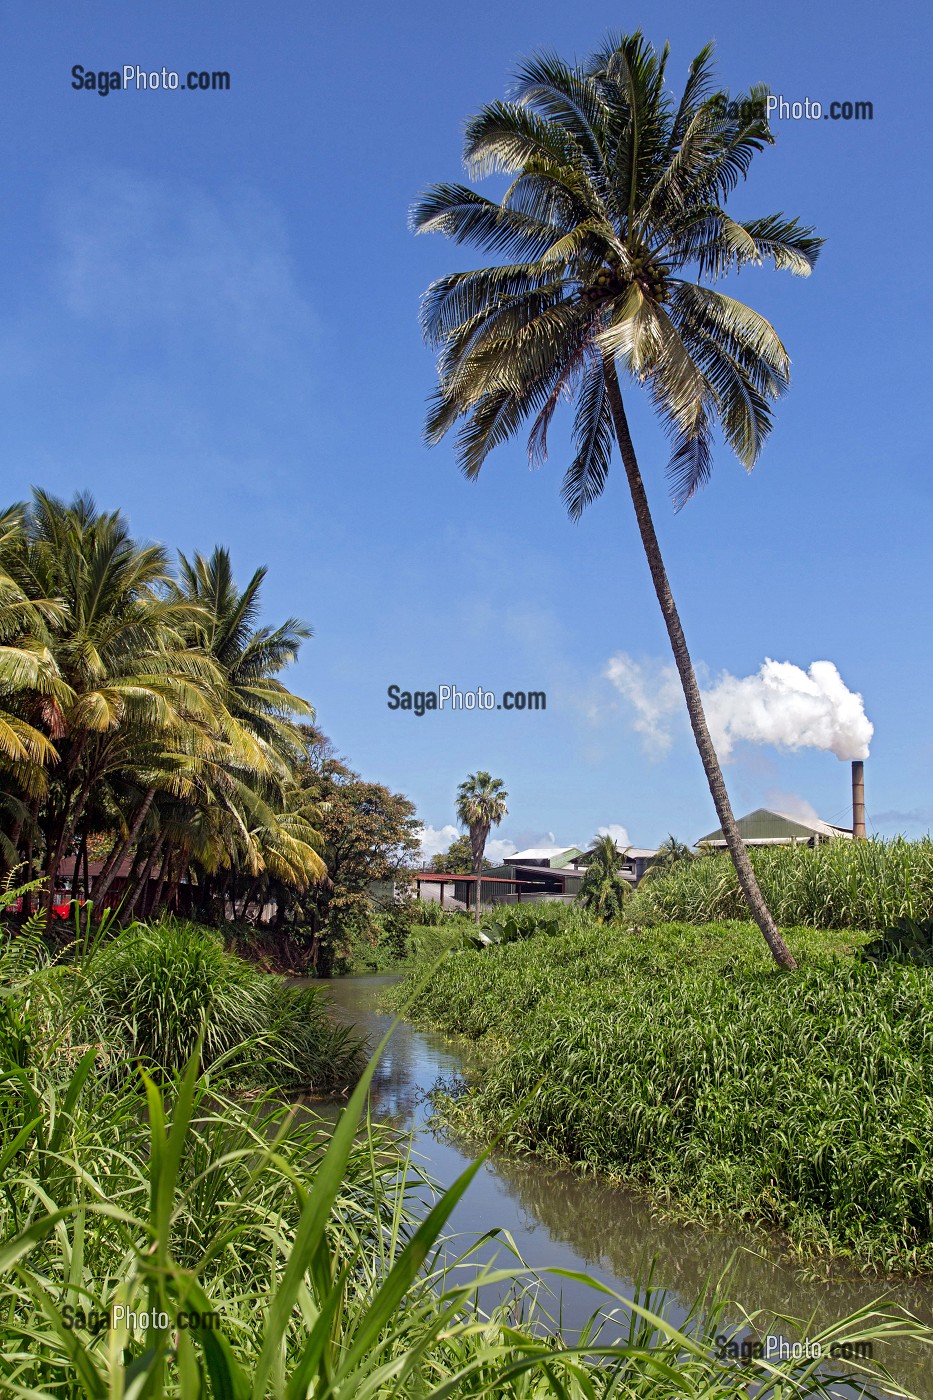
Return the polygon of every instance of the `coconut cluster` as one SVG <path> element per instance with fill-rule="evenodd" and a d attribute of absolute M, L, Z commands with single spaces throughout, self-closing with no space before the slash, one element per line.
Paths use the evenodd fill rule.
<path fill-rule="evenodd" d="M 637 283 L 645 295 L 657 302 L 665 301 L 669 291 L 667 280 L 672 269 L 667 265 L 655 263 L 646 251 L 640 249 L 632 259 L 628 271 L 624 274 L 621 263 L 614 261 L 608 266 L 601 268 L 590 285 L 584 288 L 581 294 L 584 300 L 596 304 L 616 297 L 633 283 Z"/>
<path fill-rule="evenodd" d="M 665 300 L 668 290 L 666 279 L 670 276 L 671 269 L 668 265 L 655 263 L 646 253 L 638 252 L 632 261 L 631 268 L 632 280 L 638 283 L 644 293 L 655 301 L 659 302 Z"/>

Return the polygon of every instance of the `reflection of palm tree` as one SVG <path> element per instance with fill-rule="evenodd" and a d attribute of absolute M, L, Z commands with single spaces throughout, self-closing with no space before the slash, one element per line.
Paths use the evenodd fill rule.
<path fill-rule="evenodd" d="M 711 474 L 711 440 L 716 424 L 746 467 L 753 465 L 771 425 L 770 403 L 788 386 L 789 358 L 772 325 L 749 307 L 706 284 L 726 273 L 767 260 L 801 275 L 809 272 L 821 245 L 811 231 L 780 215 L 738 223 L 722 207 L 757 152 L 773 140 L 764 117 L 745 115 L 764 106 L 764 89 L 731 104 L 713 90 L 710 47 L 695 58 L 679 104 L 665 90 L 665 60 L 638 34 L 612 41 L 584 67 L 570 67 L 548 55 L 524 63 L 513 101 L 492 103 L 468 124 L 464 157 L 474 174 L 502 173 L 511 181 L 501 202 L 485 199 L 469 187 L 447 183 L 429 189 L 412 212 L 416 231 L 437 230 L 507 261 L 441 278 L 429 288 L 422 311 L 426 337 L 438 350 L 439 385 L 427 422 L 428 441 L 437 442 L 459 421 L 458 456 L 466 476 L 477 476 L 489 451 L 532 420 L 529 444 L 533 459 L 545 459 L 549 423 L 562 398 L 576 398 L 576 454 L 564 478 L 563 496 L 573 517 L 603 492 L 615 441 L 622 459 L 639 529 L 715 807 L 750 910 L 778 963 L 795 967 L 762 897 L 733 816 L 658 542 L 629 430 L 618 369 L 647 391 L 674 443 L 669 469 L 677 504 L 682 504 Z"/>
<path fill-rule="evenodd" d="M 480 910 L 480 886 L 479 877 L 482 871 L 485 847 L 491 825 L 498 825 L 507 813 L 506 803 L 508 796 L 501 779 L 494 778 L 487 772 L 482 770 L 470 775 L 459 785 L 457 795 L 457 816 L 462 825 L 468 828 L 472 857 L 473 874 L 476 878 L 474 916 L 479 922 Z"/>

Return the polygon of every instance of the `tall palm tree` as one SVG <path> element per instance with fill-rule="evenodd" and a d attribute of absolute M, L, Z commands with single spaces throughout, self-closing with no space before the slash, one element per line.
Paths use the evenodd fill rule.
<path fill-rule="evenodd" d="M 762 897 L 737 830 L 654 527 L 628 424 L 622 385 L 645 388 L 673 443 L 668 472 L 677 508 L 710 476 L 715 425 L 750 470 L 771 427 L 771 403 L 788 387 L 789 357 L 772 325 L 752 309 L 709 284 L 724 275 L 766 260 L 800 275 L 809 274 L 822 242 L 782 213 L 739 223 L 722 207 L 757 152 L 773 140 L 764 114 L 766 89 L 758 87 L 733 102 L 714 86 L 709 45 L 693 60 L 680 101 L 674 101 L 665 84 L 667 46 L 659 53 L 639 34 L 609 39 L 587 64 L 572 67 L 547 54 L 522 64 L 512 98 L 485 106 L 466 128 L 465 161 L 472 175 L 503 174 L 511 181 L 500 201 L 487 199 L 468 186 L 445 182 L 426 191 L 411 213 L 415 231 L 439 231 L 508 261 L 440 278 L 428 289 L 421 314 L 426 338 L 438 351 L 439 383 L 427 421 L 426 439 L 435 444 L 459 421 L 458 460 L 468 478 L 477 476 L 489 451 L 530 421 L 529 449 L 533 462 L 545 459 L 550 419 L 563 397 L 575 397 L 575 455 L 564 477 L 563 498 L 573 518 L 603 492 L 614 440 L 622 459 L 639 529 L 715 808 L 750 909 L 779 965 L 795 967 Z"/>
<path fill-rule="evenodd" d="M 456 809 L 459 822 L 468 829 L 472 856 L 473 874 L 476 878 L 475 887 L 474 918 L 479 922 L 480 910 L 480 876 L 482 871 L 485 847 L 491 826 L 500 824 L 508 809 L 506 805 L 508 794 L 501 779 L 493 778 L 490 773 L 481 770 L 468 776 L 458 787 Z"/>
<path fill-rule="evenodd" d="M 197 606 L 191 639 L 214 659 L 223 682 L 223 700 L 227 715 L 236 725 L 241 741 L 246 737 L 257 747 L 250 756 L 262 766 L 269 764 L 274 756 L 297 760 L 301 750 L 294 723 L 313 717 L 313 706 L 292 693 L 278 678 L 279 673 L 296 659 L 302 643 L 313 635 L 309 627 L 292 616 L 276 628 L 257 625 L 261 604 L 261 587 L 268 571 L 264 567 L 257 569 L 242 589 L 235 583 L 229 551 L 218 546 L 208 558 L 197 552 L 192 559 L 179 555 L 180 582 L 173 587 L 176 596 Z"/>

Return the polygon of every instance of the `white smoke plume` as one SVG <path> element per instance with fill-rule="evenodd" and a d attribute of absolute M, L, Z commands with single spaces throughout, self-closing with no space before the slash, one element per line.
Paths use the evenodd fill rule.
<path fill-rule="evenodd" d="M 861 695 L 849 691 L 832 661 L 814 661 L 807 672 L 794 664 L 767 659 L 758 674 L 740 679 L 725 673 L 711 690 L 706 691 L 703 697 L 708 723 L 720 757 L 728 761 L 736 742 L 743 741 L 790 749 L 813 748 L 832 752 L 841 760 L 867 759 L 874 726 L 866 717 Z"/>
<path fill-rule="evenodd" d="M 807 671 L 791 663 L 767 659 L 757 674 L 741 678 L 724 673 L 713 686 L 702 690 L 705 713 L 720 759 L 728 762 L 738 741 L 787 749 L 814 748 L 835 753 L 840 760 L 866 759 L 874 727 L 866 716 L 861 695 L 849 691 L 832 661 L 814 661 Z M 674 666 L 658 661 L 638 661 L 622 651 L 610 659 L 604 673 L 632 710 L 632 727 L 642 735 L 646 749 L 656 757 L 666 752 L 672 744 L 672 722 L 685 715 L 683 696 Z"/>

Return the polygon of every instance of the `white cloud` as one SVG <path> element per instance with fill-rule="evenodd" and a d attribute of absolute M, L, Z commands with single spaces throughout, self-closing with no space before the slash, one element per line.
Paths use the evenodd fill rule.
<path fill-rule="evenodd" d="M 632 845 L 631 839 L 626 828 L 618 824 L 610 824 L 605 826 L 601 826 L 597 828 L 597 836 L 607 835 L 611 836 L 617 846 L 621 849 L 627 848 Z"/>
<path fill-rule="evenodd" d="M 632 726 L 642 737 L 646 751 L 656 756 L 666 753 L 671 745 L 670 719 L 682 708 L 683 698 L 676 670 L 672 665 L 651 659 L 639 662 L 625 652 L 620 652 L 610 658 L 604 673 L 634 712 Z"/>
<path fill-rule="evenodd" d="M 433 856 L 447 851 L 452 842 L 461 834 L 456 826 L 448 824 L 437 830 L 431 826 L 422 827 L 419 838 L 421 843 L 422 859 L 429 862 Z"/>
<path fill-rule="evenodd" d="M 495 838 L 487 841 L 485 852 L 485 857 L 495 865 L 501 864 L 504 859 L 515 852 L 518 848 L 514 842 L 507 838 Z"/>

